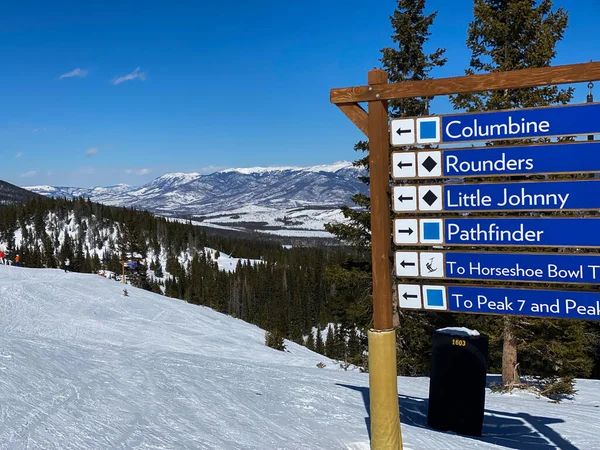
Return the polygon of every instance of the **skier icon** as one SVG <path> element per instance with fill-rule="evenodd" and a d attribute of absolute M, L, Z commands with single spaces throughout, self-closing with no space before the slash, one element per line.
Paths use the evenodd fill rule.
<path fill-rule="evenodd" d="M 425 265 L 430 274 L 431 273 L 435 272 L 438 269 L 433 267 L 433 259 L 435 258 L 431 258 Z"/>

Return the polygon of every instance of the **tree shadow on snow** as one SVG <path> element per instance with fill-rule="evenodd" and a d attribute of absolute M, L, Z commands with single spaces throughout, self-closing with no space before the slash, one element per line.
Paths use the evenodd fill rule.
<path fill-rule="evenodd" d="M 566 440 L 548 425 L 565 422 L 561 419 L 533 416 L 526 413 L 510 413 L 486 409 L 484 418 L 482 438 L 467 436 L 463 437 L 518 450 L 553 450 L 557 448 L 564 450 L 579 450 L 575 446 Z M 426 428 L 438 433 L 444 432 L 432 429 L 427 426 L 428 399 L 399 395 L 401 423 L 420 428 Z M 338 386 L 351 389 L 361 393 L 367 414 L 369 414 L 369 389 L 365 387 L 355 386 L 337 383 Z M 365 420 L 369 438 L 371 437 L 370 418 L 368 415 Z"/>

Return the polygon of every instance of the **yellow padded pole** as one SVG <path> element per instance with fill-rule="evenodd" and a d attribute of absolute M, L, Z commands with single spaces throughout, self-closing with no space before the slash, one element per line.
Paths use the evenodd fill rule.
<path fill-rule="evenodd" d="M 368 331 L 369 363 L 370 407 L 371 435 L 371 450 L 402 450 L 402 439 L 401 435 L 397 386 L 396 345 L 395 330 L 372 330 Z"/>

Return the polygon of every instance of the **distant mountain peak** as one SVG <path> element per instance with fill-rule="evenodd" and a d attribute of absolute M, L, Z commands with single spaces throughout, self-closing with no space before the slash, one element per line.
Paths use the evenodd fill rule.
<path fill-rule="evenodd" d="M 339 161 L 331 164 L 302 167 L 291 166 L 234 168 L 208 174 L 174 172 L 165 174 L 143 185 L 134 187 L 123 185 L 89 188 L 38 186 L 27 188 L 33 191 L 50 197 L 83 197 L 108 205 L 130 207 L 147 210 L 164 216 L 181 217 L 199 217 L 203 219 L 213 216 L 217 225 L 222 222 L 243 221 L 251 223 L 251 227 L 291 228 L 292 227 L 323 231 L 323 224 L 337 217 L 340 205 L 352 205 L 352 197 L 358 193 L 368 194 L 367 186 L 358 179 L 361 169 L 346 161 Z"/>
<path fill-rule="evenodd" d="M 194 179 L 200 176 L 200 174 L 194 172 L 190 173 L 180 172 L 175 172 L 173 173 L 168 173 L 158 177 L 157 180 L 183 179 L 189 178 L 190 179 Z"/>
<path fill-rule="evenodd" d="M 291 171 L 321 172 L 336 172 L 343 169 L 351 168 L 353 167 L 352 162 L 344 161 L 339 161 L 334 163 L 326 165 L 319 165 L 303 167 L 295 166 L 283 166 L 261 167 L 235 168 L 226 169 L 219 172 L 220 173 L 238 172 L 244 174 L 250 174 L 274 172 Z"/>
<path fill-rule="evenodd" d="M 22 188 L 0 180 L 0 204 L 7 204 L 17 202 L 23 202 L 28 199 L 37 196 L 37 193 L 24 188 Z"/>

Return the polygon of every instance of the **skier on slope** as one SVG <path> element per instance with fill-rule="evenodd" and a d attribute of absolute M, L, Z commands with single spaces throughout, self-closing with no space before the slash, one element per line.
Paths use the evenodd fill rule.
<path fill-rule="evenodd" d="M 20 255 L 18 254 L 17 253 L 15 260 L 15 266 L 20 267 L 21 267 L 20 259 Z"/>
<path fill-rule="evenodd" d="M 67 258 L 65 261 L 64 268 L 65 273 L 69 272 L 71 270 L 70 263 L 70 259 Z"/>
<path fill-rule="evenodd" d="M 6 260 L 6 256 L 4 252 L 0 251 L 0 264 L 6 265 L 7 264 Z"/>

